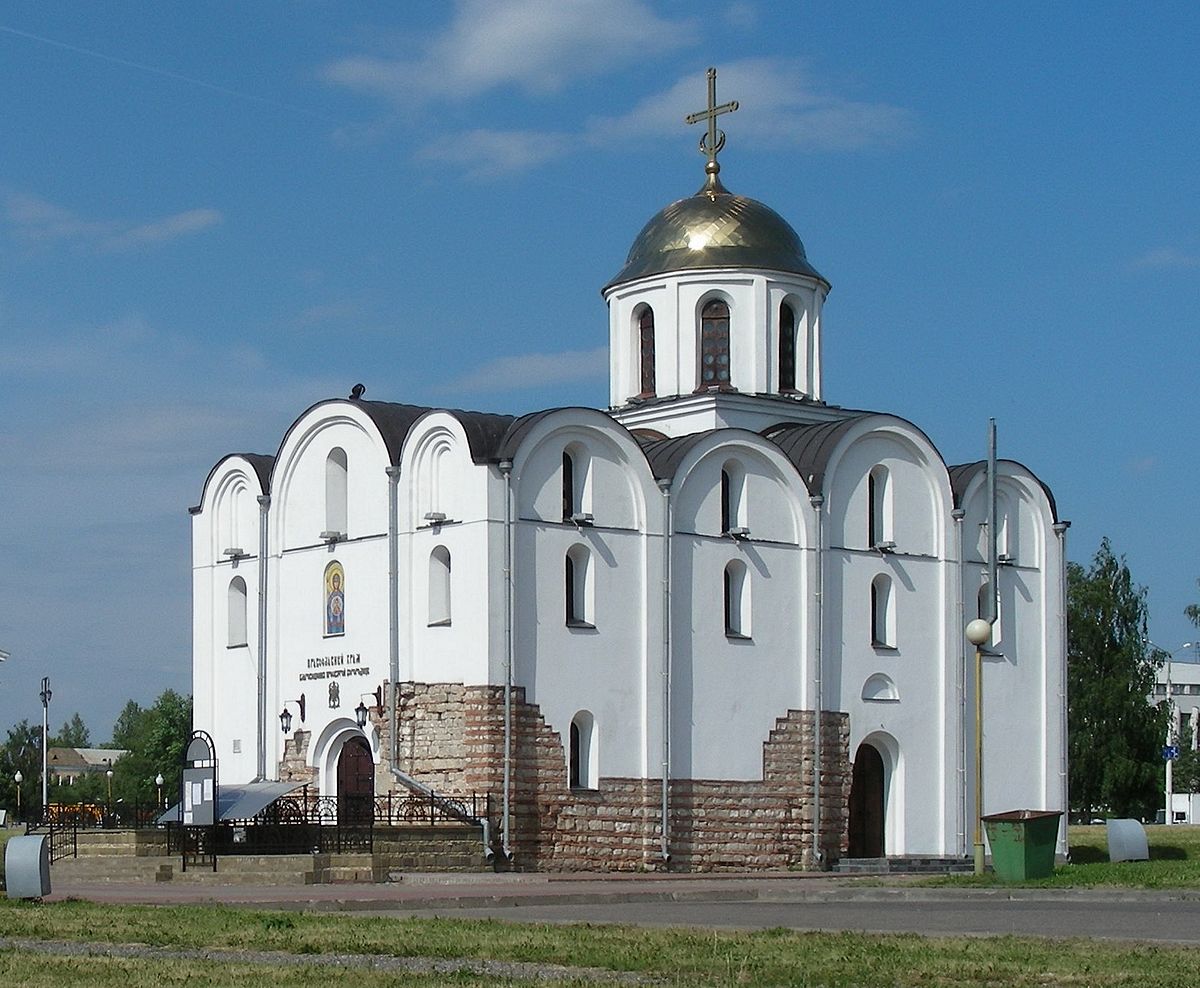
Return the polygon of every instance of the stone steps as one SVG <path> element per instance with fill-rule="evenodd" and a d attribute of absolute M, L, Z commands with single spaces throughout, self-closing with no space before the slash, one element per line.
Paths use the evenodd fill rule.
<path fill-rule="evenodd" d="M 969 873 L 973 871 L 973 859 L 965 857 L 909 856 L 895 856 L 878 858 L 841 858 L 832 870 L 838 874 L 930 874 Z"/>

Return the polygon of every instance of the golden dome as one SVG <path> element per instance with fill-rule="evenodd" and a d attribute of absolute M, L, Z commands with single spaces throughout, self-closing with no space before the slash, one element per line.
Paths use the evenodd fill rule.
<path fill-rule="evenodd" d="M 605 287 L 604 292 L 617 285 L 648 276 L 675 271 L 710 268 L 755 268 L 798 274 L 829 284 L 808 262 L 802 242 L 790 225 L 776 212 L 757 200 L 729 193 L 711 172 L 704 187 L 693 196 L 679 200 L 665 207 L 646 224 L 633 243 L 624 267 Z"/>

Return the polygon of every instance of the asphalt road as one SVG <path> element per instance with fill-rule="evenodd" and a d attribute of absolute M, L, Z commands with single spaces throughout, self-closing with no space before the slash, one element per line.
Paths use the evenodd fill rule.
<path fill-rule="evenodd" d="M 908 932 L 929 935 L 1012 935 L 1104 938 L 1200 945 L 1200 901 L 1171 901 L 1161 897 L 1143 901 L 1122 901 L 1083 895 L 1061 900 L 973 898 L 822 901 L 620 902 L 546 905 L 533 903 L 495 907 L 474 907 L 404 910 L 411 915 L 462 917 L 490 917 L 518 922 L 589 923 L 618 923 L 651 926 L 690 926 L 749 929 L 782 927 L 803 930 L 886 932 Z"/>

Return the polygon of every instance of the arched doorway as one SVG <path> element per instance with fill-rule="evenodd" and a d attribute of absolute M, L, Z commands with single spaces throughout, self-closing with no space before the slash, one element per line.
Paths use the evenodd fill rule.
<path fill-rule="evenodd" d="M 877 858 L 885 856 L 885 817 L 884 794 L 885 777 L 883 757 L 872 744 L 862 743 L 854 756 L 849 811 L 849 837 L 848 858 Z"/>
<path fill-rule="evenodd" d="M 374 763 L 367 740 L 360 736 L 351 736 L 343 744 L 337 761 L 337 800 L 339 824 L 370 824 L 373 816 L 374 782 Z"/>

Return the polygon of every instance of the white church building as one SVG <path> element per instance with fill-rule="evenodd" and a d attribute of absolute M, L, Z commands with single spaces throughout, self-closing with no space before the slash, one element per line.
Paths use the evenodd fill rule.
<path fill-rule="evenodd" d="M 653 215 L 602 292 L 609 308 L 610 408 L 561 407 L 513 417 L 352 397 L 320 401 L 298 415 L 273 455 L 229 454 L 212 467 L 193 515 L 194 723 L 214 737 L 222 781 L 293 780 L 332 796 L 416 791 L 489 797 L 491 843 L 519 869 L 824 867 L 842 857 L 970 856 L 975 815 L 974 653 L 963 633 L 968 620 L 997 611 L 984 668 L 983 811 L 1066 808 L 1064 534 L 1050 490 L 1019 462 L 998 461 L 994 533 L 990 533 L 987 461 L 949 466 L 921 428 L 890 413 L 846 409 L 828 401 L 821 382 L 827 282 L 788 223 L 762 202 L 726 191 L 719 178 L 717 112 L 711 84 L 704 187 Z"/>

